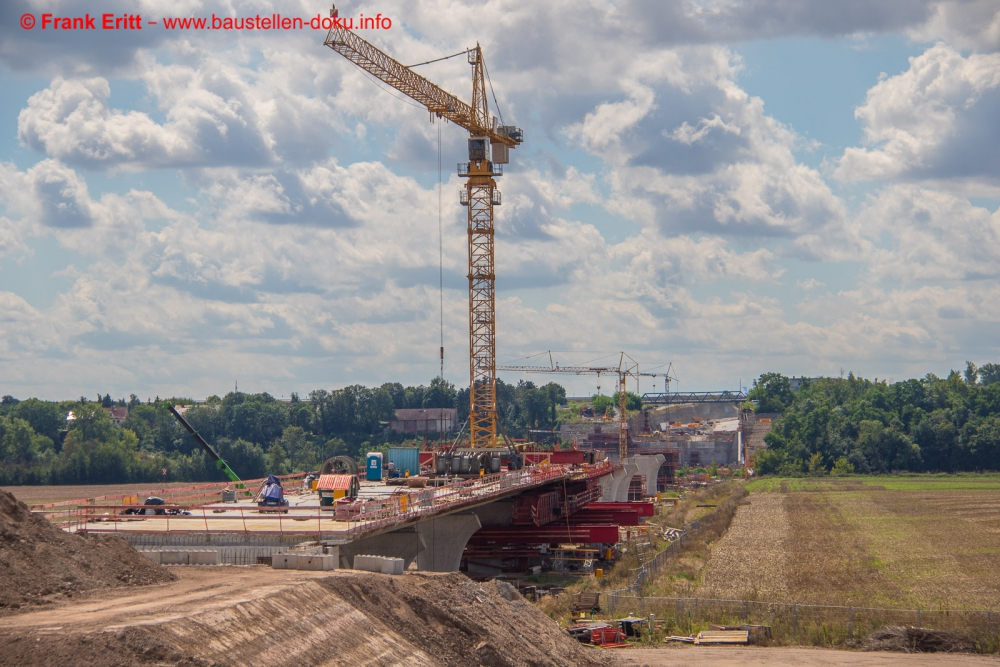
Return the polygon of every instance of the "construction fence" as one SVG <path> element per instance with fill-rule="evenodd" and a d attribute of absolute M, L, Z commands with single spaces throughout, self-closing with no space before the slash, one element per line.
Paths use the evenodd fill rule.
<path fill-rule="evenodd" d="M 630 592 L 638 593 L 644 585 L 653 581 L 656 576 L 667 567 L 668 563 L 682 551 L 686 542 L 693 536 L 701 532 L 703 522 L 699 519 L 685 525 L 683 529 L 673 534 L 674 538 L 665 548 L 639 567 L 629 571 L 629 587 L 614 593 L 626 593 Z"/>
<path fill-rule="evenodd" d="M 813 641 L 813 643 L 835 645 L 866 638 L 871 632 L 887 626 L 898 626 L 958 631 L 986 646 L 998 646 L 998 614 L 991 610 L 917 610 L 763 602 L 759 601 L 668 597 L 647 597 L 625 591 L 606 594 L 602 608 L 609 617 L 615 618 L 634 614 L 640 617 L 655 615 L 656 622 L 675 628 L 678 633 L 691 634 L 711 623 L 726 625 L 752 624 L 770 626 L 774 637 Z"/>
<path fill-rule="evenodd" d="M 82 508 L 125 506 L 132 506 L 141 504 L 147 496 L 162 497 L 167 505 L 182 506 L 196 506 L 204 503 L 220 500 L 222 489 L 233 488 L 236 483 L 229 481 L 213 482 L 146 490 L 138 490 L 133 493 L 96 496 L 88 498 L 30 505 L 30 510 L 62 528 L 67 528 L 76 523 L 75 514 Z M 278 476 L 284 484 L 294 485 L 305 478 L 306 473 L 301 472 Z M 248 491 L 255 491 L 266 478 L 241 481 Z M 137 483 L 134 487 L 142 489 L 142 485 Z"/>

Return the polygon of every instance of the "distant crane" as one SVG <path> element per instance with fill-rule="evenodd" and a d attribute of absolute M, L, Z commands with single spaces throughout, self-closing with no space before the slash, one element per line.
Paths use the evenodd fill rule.
<path fill-rule="evenodd" d="M 335 24 L 325 39 L 324 44 L 367 72 L 426 107 L 432 118 L 444 118 L 469 131 L 468 150 L 470 162 L 459 164 L 458 172 L 467 182 L 459 202 L 468 207 L 470 375 L 469 447 L 495 447 L 497 434 L 495 296 L 494 228 L 494 207 L 501 204 L 501 196 L 493 177 L 502 175 L 502 164 L 509 163 L 509 150 L 523 142 L 522 129 L 509 125 L 500 125 L 497 118 L 489 113 L 484 73 L 488 77 L 480 45 L 455 55 L 467 54 L 472 70 L 472 104 L 467 104 L 397 61 L 351 31 Z M 334 6 L 329 14 L 335 19 L 338 15 Z"/>
<path fill-rule="evenodd" d="M 619 460 L 623 463 L 628 456 L 628 431 L 626 389 L 626 381 L 628 377 L 664 377 L 666 387 L 673 378 L 670 374 L 672 365 L 663 373 L 639 372 L 639 363 L 623 352 L 619 353 L 619 364 L 615 366 L 561 366 L 554 360 L 549 352 L 550 366 L 527 366 L 505 365 L 496 366 L 498 371 L 513 372 L 542 373 L 566 373 L 578 375 L 617 375 L 618 379 L 619 417 Z"/>

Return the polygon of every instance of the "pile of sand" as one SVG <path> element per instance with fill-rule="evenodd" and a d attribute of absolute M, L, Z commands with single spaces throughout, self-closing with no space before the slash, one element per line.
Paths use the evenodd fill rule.
<path fill-rule="evenodd" d="M 64 532 L 41 517 L 32 515 L 28 507 L 9 493 L 0 490 L 0 613 L 9 613 L 26 605 L 40 605 L 72 597 L 81 592 L 92 589 L 162 583 L 176 578 L 169 571 L 136 552 L 129 543 L 118 537 L 84 537 Z"/>

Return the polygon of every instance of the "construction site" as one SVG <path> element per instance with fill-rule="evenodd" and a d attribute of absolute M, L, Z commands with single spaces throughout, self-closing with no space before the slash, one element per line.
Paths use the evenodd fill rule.
<path fill-rule="evenodd" d="M 647 374 L 624 352 L 613 367 L 501 367 L 496 362 L 494 215 L 502 200 L 496 181 L 524 136 L 518 127 L 500 124 L 491 109 L 482 49 L 478 46 L 455 55 L 467 58 L 472 74 L 471 104 L 460 100 L 334 21 L 323 43 L 353 65 L 427 108 L 432 121 L 448 121 L 469 132 L 467 160 L 457 166 L 467 185 L 459 198 L 468 215 L 469 337 L 469 419 L 454 440 L 420 450 L 403 448 L 367 455 L 363 468 L 348 456 L 329 459 L 321 471 L 243 480 L 172 404 L 166 407 L 231 481 L 226 484 L 194 484 L 25 505 L 3 494 L 3 617 L 0 621 L 5 664 L 321 664 L 580 665 L 604 663 L 528 602 L 518 578 L 545 573 L 598 577 L 615 566 L 624 547 L 655 512 L 659 493 L 672 485 L 680 450 L 667 438 L 654 438 L 652 430 L 631 425 L 625 405 L 627 381 Z M 535 448 L 507 437 L 498 423 L 497 371 L 608 375 L 616 379 L 622 403 L 611 411 L 608 436 L 568 450 Z"/>
<path fill-rule="evenodd" d="M 748 499 L 744 483 L 774 415 L 755 414 L 742 391 L 670 393 L 671 370 L 651 372 L 623 351 L 606 365 L 503 366 L 497 363 L 495 215 L 503 200 L 496 182 L 525 138 L 520 128 L 500 121 L 480 46 L 460 52 L 471 68 L 471 102 L 451 94 L 351 31 L 335 24 L 322 42 L 339 57 L 333 66 L 354 67 L 426 108 L 432 122 L 449 121 L 468 133 L 468 153 L 457 166 L 468 223 L 469 417 L 452 438 L 351 457 L 333 456 L 318 470 L 243 479 L 173 404 L 166 407 L 229 481 L 129 488 L 28 504 L 0 490 L 0 663 L 15 665 L 475 665 L 502 666 L 664 664 L 698 661 L 726 664 L 733 646 L 764 645 L 805 621 L 794 601 L 753 612 L 757 588 L 743 583 L 742 553 L 732 540 L 743 539 L 763 553 L 775 545 L 757 544 L 746 517 L 783 512 L 775 499 Z M 508 438 L 498 416 L 497 373 L 610 377 L 618 402 L 599 415 L 584 404 L 574 419 L 548 434 L 559 443 L 551 446 Z M 399 416 L 399 429 L 415 434 L 434 433 L 444 414 Z M 626 399 L 641 378 L 663 378 L 664 393 L 643 393 L 639 410 L 627 408 Z M 739 530 L 711 566 L 704 565 L 735 517 Z M 694 583 L 705 569 L 718 599 L 700 600 Z M 651 602 L 644 591 L 669 573 L 671 589 Z M 845 642 L 854 640 L 860 621 L 851 598 Z M 657 642 L 659 655 L 638 654 L 629 647 Z M 728 664 L 773 663 L 773 653 Z M 994 633 L 992 611 L 983 624 L 983 637 Z M 832 664 L 804 655 L 800 663 Z M 719 604 L 709 619 L 707 602 Z"/>

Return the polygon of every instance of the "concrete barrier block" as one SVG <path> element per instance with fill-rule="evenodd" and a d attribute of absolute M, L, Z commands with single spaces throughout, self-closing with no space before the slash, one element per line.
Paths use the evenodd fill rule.
<path fill-rule="evenodd" d="M 160 554 L 162 552 L 156 551 L 140 551 L 139 553 L 144 556 L 156 563 L 161 563 Z"/>
<path fill-rule="evenodd" d="M 272 569 L 297 569 L 299 556 L 295 554 L 274 554 L 272 557 Z"/>
<path fill-rule="evenodd" d="M 193 565 L 219 565 L 219 550 L 202 550 L 200 551 L 188 551 L 188 564 Z"/>
<path fill-rule="evenodd" d="M 302 570 L 316 570 L 323 571 L 336 569 L 339 556 L 335 555 L 311 555 L 307 556 L 298 556 L 297 569 Z"/>
<path fill-rule="evenodd" d="M 382 559 L 382 565 L 381 572 L 384 574 L 403 574 L 404 560 L 401 558 L 393 558 L 387 557 Z"/>
<path fill-rule="evenodd" d="M 160 556 L 160 564 L 165 565 L 186 565 L 189 563 L 187 551 L 168 551 L 164 550 L 159 552 Z"/>
<path fill-rule="evenodd" d="M 382 558 L 378 556 L 366 555 L 357 555 L 354 559 L 353 569 L 374 572 L 382 572 Z"/>

